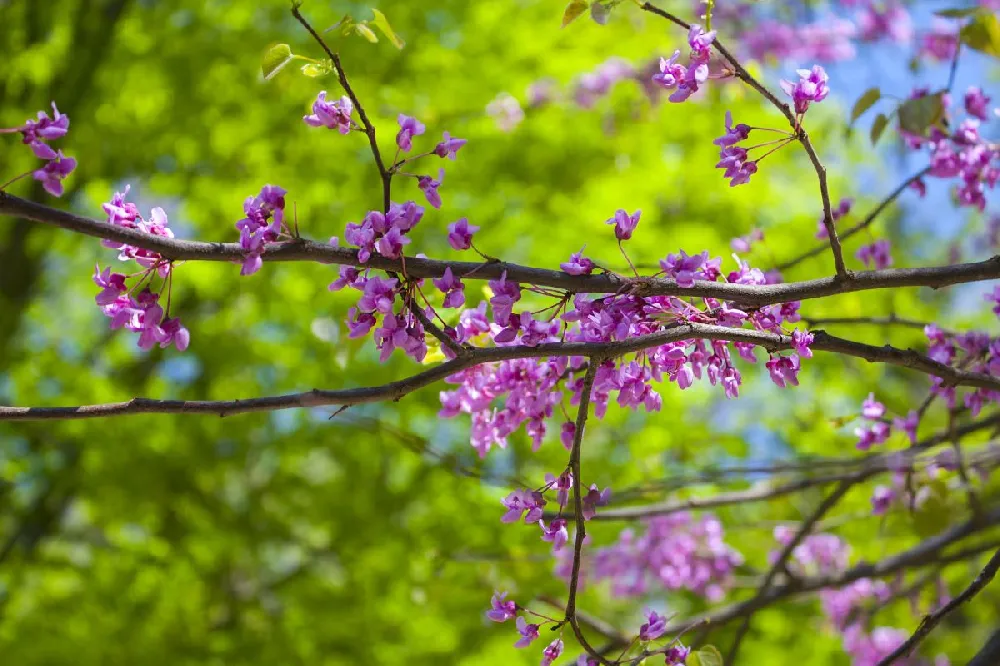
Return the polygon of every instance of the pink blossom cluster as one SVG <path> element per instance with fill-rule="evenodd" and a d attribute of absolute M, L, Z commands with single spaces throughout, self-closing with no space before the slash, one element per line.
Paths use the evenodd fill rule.
<path fill-rule="evenodd" d="M 115 241 L 105 240 L 101 243 L 106 247 L 119 250 L 119 261 L 134 260 L 143 270 L 131 275 L 114 272 L 107 266 L 103 271 L 96 265 L 93 280 L 102 291 L 94 298 L 104 314 L 111 319 L 110 325 L 112 329 L 124 328 L 138 334 L 138 347 L 147 350 L 157 345 L 164 347 L 173 345 L 181 352 L 189 346 L 190 335 L 179 319 L 169 317 L 170 299 L 170 286 L 173 275 L 173 263 L 154 252 Z M 125 200 L 130 188 L 126 185 L 124 192 L 115 193 L 111 201 L 101 205 L 108 218 L 108 224 L 167 238 L 173 238 L 173 233 L 168 227 L 167 215 L 162 208 L 153 208 L 148 220 L 143 218 L 134 204 Z M 160 292 L 154 291 L 151 286 L 156 278 L 161 278 Z M 161 295 L 165 289 L 167 293 L 166 308 L 161 303 Z M 132 286 L 127 285 L 132 279 Z"/>
<path fill-rule="evenodd" d="M 47 161 L 43 166 L 31 172 L 33 178 L 42 183 L 43 188 L 51 195 L 58 197 L 63 194 L 64 189 L 62 181 L 74 171 L 77 165 L 76 159 L 64 155 L 61 150 L 54 150 L 47 142 L 62 138 L 68 133 L 69 119 L 67 115 L 60 113 L 55 103 L 51 103 L 53 114 L 51 119 L 45 111 L 38 111 L 36 120 L 28 119 L 22 126 L 11 128 L 0 128 L 0 133 L 21 133 L 22 143 L 29 146 L 36 157 Z"/>
<path fill-rule="evenodd" d="M 722 524 L 714 515 L 706 514 L 698 518 L 686 512 L 644 520 L 644 530 L 638 534 L 631 529 L 622 530 L 617 543 L 589 551 L 585 576 L 595 582 L 610 581 L 612 594 L 617 597 L 641 597 L 659 589 L 686 590 L 710 600 L 720 600 L 731 585 L 733 570 L 743 562 L 743 556 L 725 542 Z M 569 573 L 564 560 L 560 572 Z"/>
<path fill-rule="evenodd" d="M 868 578 L 860 578 L 841 588 L 823 589 L 819 594 L 822 611 L 833 628 L 840 633 L 845 651 L 851 658 L 852 666 L 876 666 L 880 660 L 892 653 L 909 635 L 909 631 L 883 626 L 869 628 L 865 615 L 868 607 L 889 601 L 893 590 L 889 584 Z M 797 574 L 835 576 L 843 573 L 849 565 L 850 547 L 837 536 L 822 533 L 807 536 L 792 552 L 788 568 Z M 795 534 L 792 528 L 782 526 L 775 529 L 774 536 L 781 545 L 788 545 Z M 910 666 L 924 666 L 928 662 L 916 657 L 896 662 Z M 934 661 L 935 666 L 948 666 L 948 660 L 940 656 Z M 778 552 L 771 552 L 771 561 L 775 562 Z"/>
<path fill-rule="evenodd" d="M 969 206 L 984 212 L 986 206 L 985 191 L 992 190 L 1000 179 L 1000 145 L 989 141 L 980 134 L 980 123 L 989 119 L 991 98 L 987 96 L 978 88 L 970 87 L 965 94 L 963 108 L 968 116 L 949 133 L 937 125 L 931 127 L 927 136 L 916 135 L 901 129 L 901 133 L 907 146 L 914 150 L 928 148 L 930 160 L 928 177 L 957 180 L 956 199 L 959 206 Z M 924 180 L 916 180 L 912 186 L 922 195 L 925 191 Z M 929 94 L 926 89 L 916 89 L 910 99 L 918 99 Z M 951 95 L 943 94 L 941 100 L 947 114 L 951 101 Z"/>
<path fill-rule="evenodd" d="M 982 373 L 993 376 L 1000 376 L 1000 338 L 994 338 L 983 332 L 973 331 L 957 334 L 945 331 L 932 323 L 924 328 L 929 342 L 928 355 L 934 360 L 948 365 L 959 366 L 966 370 Z M 984 404 L 994 404 L 1000 400 L 1000 392 L 985 388 L 976 388 L 965 392 L 963 401 L 974 417 L 978 416 Z M 945 400 L 949 408 L 954 408 L 957 400 L 957 389 L 953 386 L 947 386 L 940 377 L 933 378 L 932 392 Z M 998 296 L 995 291 L 986 298 Z"/>

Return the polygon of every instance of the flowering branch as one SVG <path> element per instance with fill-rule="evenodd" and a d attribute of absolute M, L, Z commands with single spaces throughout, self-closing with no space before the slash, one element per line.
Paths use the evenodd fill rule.
<path fill-rule="evenodd" d="M 462 356 L 405 379 L 378 386 L 338 390 L 313 390 L 300 393 L 224 401 L 193 401 L 138 398 L 123 402 L 67 407 L 0 407 L 0 420 L 26 420 L 94 418 L 145 413 L 204 413 L 225 416 L 241 413 L 297 408 L 310 408 L 337 405 L 352 405 L 399 399 L 412 392 L 446 378 L 462 370 L 486 363 L 513 359 L 580 356 L 597 357 L 613 357 L 663 345 L 669 342 L 699 338 L 752 343 L 773 351 L 796 348 L 792 336 L 705 324 L 687 323 L 663 331 L 618 342 L 594 343 L 545 343 L 533 347 L 521 346 L 474 349 Z M 902 350 L 887 345 L 879 347 L 848 340 L 817 331 L 811 349 L 862 358 L 868 361 L 908 367 L 941 378 L 947 386 L 967 386 L 1000 390 L 1000 379 L 981 373 L 957 370 L 911 350 Z"/>
<path fill-rule="evenodd" d="M 565 290 L 572 293 L 613 294 L 629 290 L 644 296 L 667 295 L 725 299 L 744 304 L 759 306 L 869 290 L 919 286 L 937 288 L 964 283 L 1000 279 L 1000 255 L 984 261 L 928 268 L 888 269 L 852 273 L 846 280 L 831 277 L 788 283 L 753 285 L 694 280 L 692 287 L 680 287 L 673 278 L 626 278 L 615 274 L 581 275 L 496 261 L 482 263 L 411 258 L 405 259 L 405 272 L 410 278 L 441 278 L 448 269 L 463 279 L 496 280 L 505 275 L 512 281 Z M 87 218 L 0 192 L 0 215 L 34 220 L 93 237 L 124 243 L 158 253 L 165 259 L 241 262 L 247 252 L 238 244 L 188 241 L 160 236 Z M 309 261 L 403 272 L 403 261 L 374 254 L 365 262 L 359 260 L 357 250 L 300 239 L 269 244 L 261 255 L 268 261 Z"/>

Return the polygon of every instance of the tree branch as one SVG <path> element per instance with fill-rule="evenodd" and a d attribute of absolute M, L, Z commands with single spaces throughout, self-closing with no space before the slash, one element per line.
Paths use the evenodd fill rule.
<path fill-rule="evenodd" d="M 865 477 L 861 472 L 847 479 L 842 480 L 836 489 L 821 502 L 811 515 L 804 520 L 796 533 L 780 552 L 778 557 L 766 575 L 754 599 L 764 598 L 779 572 L 787 572 L 787 563 L 793 552 L 803 541 L 819 520 L 830 511 L 855 484 Z M 754 610 L 750 610 L 745 616 L 725 660 L 725 664 L 733 664 L 741 643 L 749 628 Z"/>
<path fill-rule="evenodd" d="M 462 279 L 495 280 L 506 274 L 508 280 L 566 290 L 571 293 L 613 294 L 629 290 L 643 296 L 665 295 L 724 299 L 745 305 L 758 306 L 878 289 L 909 287 L 939 288 L 957 284 L 1000 279 L 1000 255 L 981 262 L 926 268 L 891 269 L 852 273 L 849 279 L 830 277 L 782 284 L 750 285 L 697 281 L 689 288 L 679 287 L 674 279 L 644 277 L 632 279 L 609 273 L 575 276 L 559 271 L 530 267 L 499 261 L 481 263 L 410 258 L 403 262 L 373 254 L 367 263 L 359 262 L 356 250 L 302 239 L 268 244 L 262 256 L 267 261 L 310 261 L 405 273 L 410 278 L 441 278 L 447 268 Z M 238 243 L 217 243 L 181 240 L 157 236 L 77 215 L 0 192 L 0 216 L 22 217 L 96 238 L 113 240 L 156 252 L 169 260 L 195 260 L 240 263 L 246 254 Z"/>
<path fill-rule="evenodd" d="M 908 655 L 934 628 L 945 617 L 980 592 L 995 576 L 1000 567 L 1000 550 L 997 550 L 983 569 L 966 589 L 938 610 L 925 616 L 914 633 L 894 651 L 878 662 L 877 666 L 888 666 L 899 659 Z"/>
<path fill-rule="evenodd" d="M 660 332 L 617 342 L 595 343 L 546 343 L 534 347 L 522 346 L 475 349 L 464 355 L 407 378 L 379 386 L 337 390 L 312 390 L 294 394 L 222 401 L 159 400 L 139 397 L 123 402 L 67 407 L 0 407 L 0 421 L 93 418 L 142 413 L 205 413 L 225 416 L 240 413 L 342 405 L 353 405 L 399 399 L 412 392 L 441 380 L 464 369 L 485 363 L 522 358 L 585 356 L 615 357 L 672 342 L 695 339 L 722 340 L 752 343 L 771 351 L 792 349 L 794 345 L 790 336 L 747 329 L 736 329 L 713 325 L 689 323 L 672 327 Z M 884 346 L 878 347 L 831 336 L 818 330 L 811 348 L 816 351 L 834 352 L 876 362 L 911 368 L 940 378 L 949 386 L 968 386 L 1000 390 L 1000 379 L 985 374 L 958 370 L 913 351 Z"/>

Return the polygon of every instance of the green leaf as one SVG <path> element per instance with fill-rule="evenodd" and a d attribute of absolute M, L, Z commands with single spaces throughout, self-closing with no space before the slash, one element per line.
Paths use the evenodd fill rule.
<path fill-rule="evenodd" d="M 880 113 L 876 117 L 872 125 L 870 132 L 870 139 L 873 146 L 877 144 L 888 124 L 888 117 L 884 114 Z"/>
<path fill-rule="evenodd" d="M 333 71 L 332 61 L 326 60 L 321 62 L 309 63 L 302 66 L 301 71 L 304 75 L 311 78 L 315 78 L 326 75 Z"/>
<path fill-rule="evenodd" d="M 978 13 L 981 11 L 979 7 L 969 7 L 965 8 L 954 8 L 939 10 L 934 12 L 935 15 L 946 18 L 964 18 Z"/>
<path fill-rule="evenodd" d="M 723 666 L 723 656 L 717 648 L 711 645 L 707 645 L 700 649 L 695 653 L 698 657 L 699 666 Z M 690 663 L 690 655 L 688 660 Z"/>
<path fill-rule="evenodd" d="M 994 13 L 981 13 L 973 20 L 962 28 L 960 32 L 960 42 L 976 50 L 1000 59 L 1000 20 Z"/>
<path fill-rule="evenodd" d="M 929 537 L 937 534 L 951 525 L 954 517 L 954 510 L 949 503 L 949 494 L 946 481 L 942 479 L 933 479 L 926 484 L 927 494 L 913 513 L 915 531 L 922 537 Z"/>
<path fill-rule="evenodd" d="M 561 27 L 564 28 L 574 21 L 588 9 L 589 4 L 587 0 L 572 0 L 565 9 L 563 14 Z"/>
<path fill-rule="evenodd" d="M 691 652 L 687 657 L 685 663 L 686 666 L 703 666 L 701 662 L 700 658 L 697 652 Z"/>
<path fill-rule="evenodd" d="M 900 128 L 915 135 L 923 135 L 927 129 L 943 118 L 944 108 L 940 94 L 934 94 L 908 100 L 898 107 L 898 112 Z"/>
<path fill-rule="evenodd" d="M 344 34 L 348 31 L 353 24 L 353 21 L 349 15 L 345 15 L 342 19 L 330 27 L 323 31 L 324 34 L 335 30 L 341 29 L 341 33 Z"/>
<path fill-rule="evenodd" d="M 875 104 L 881 97 L 881 90 L 877 87 L 872 87 L 865 91 L 858 99 L 855 103 L 852 109 L 850 119 L 850 124 L 853 124 L 858 118 Z"/>
<path fill-rule="evenodd" d="M 396 35 L 384 14 L 376 9 L 371 9 L 375 17 L 372 22 L 397 49 L 403 49 L 406 42 Z"/>
<path fill-rule="evenodd" d="M 277 44 L 270 47 L 265 53 L 262 59 L 261 70 L 265 80 L 269 80 L 295 57 L 292 53 L 289 44 Z"/>
<path fill-rule="evenodd" d="M 354 27 L 355 32 L 367 40 L 372 43 L 378 43 L 378 37 L 368 26 L 366 22 L 356 23 Z"/>

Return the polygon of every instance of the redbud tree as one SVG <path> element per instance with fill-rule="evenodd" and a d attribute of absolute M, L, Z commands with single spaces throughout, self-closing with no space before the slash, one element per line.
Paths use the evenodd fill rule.
<path fill-rule="evenodd" d="M 106 255 L 92 270 L 93 304 L 115 336 L 129 336 L 142 354 L 161 349 L 180 356 L 198 344 L 199 317 L 180 295 L 186 272 L 199 262 L 227 262 L 246 282 L 263 281 L 292 261 L 334 267 L 326 285 L 314 286 L 317 305 L 331 291 L 351 301 L 339 323 L 348 338 L 372 347 L 383 364 L 404 356 L 410 372 L 389 383 L 306 389 L 294 393 L 194 400 L 136 396 L 121 402 L 0 406 L 0 421 L 108 420 L 149 413 L 164 419 L 322 408 L 334 419 L 357 405 L 385 402 L 384 411 L 416 391 L 438 395 L 438 418 L 459 423 L 475 456 L 484 461 L 515 445 L 562 451 L 560 465 L 509 484 L 493 513 L 509 532 L 530 536 L 562 593 L 483 584 L 483 608 L 471 608 L 541 663 L 713 665 L 769 660 L 741 649 L 759 613 L 783 607 L 792 619 L 808 607 L 811 621 L 838 636 L 844 662 L 857 665 L 948 664 L 960 657 L 926 649 L 925 640 L 984 590 L 1000 567 L 1000 512 L 993 473 L 1000 460 L 993 436 L 1000 422 L 1000 340 L 987 328 L 960 328 L 947 318 L 918 320 L 874 307 L 857 316 L 809 317 L 810 308 L 844 295 L 927 289 L 974 289 L 975 307 L 1000 316 L 1000 257 L 930 263 L 906 254 L 883 219 L 906 198 L 920 202 L 930 188 L 947 188 L 953 208 L 972 219 L 991 250 L 1000 245 L 1000 222 L 988 212 L 1000 172 L 995 107 L 988 80 L 960 89 L 955 76 L 968 56 L 1000 58 L 1000 23 L 994 1 L 939 8 L 933 24 L 917 26 L 906 3 L 857 0 L 834 2 L 826 19 L 789 21 L 783 13 L 739 2 L 652 3 L 635 0 L 573 0 L 562 9 L 562 29 L 643 18 L 662 32 L 662 52 L 646 63 L 612 57 L 566 90 L 543 78 L 521 99 L 501 93 L 485 109 L 501 131 L 513 131 L 539 108 L 592 107 L 618 86 L 637 86 L 652 105 L 698 105 L 719 90 L 739 89 L 767 110 L 752 121 L 728 111 L 714 118 L 717 177 L 697 184 L 697 197 L 726 197 L 771 177 L 769 167 L 781 154 L 807 173 L 815 217 L 794 230 L 801 250 L 793 257 L 768 256 L 766 228 L 750 223 L 728 247 L 667 247 L 653 266 L 633 259 L 655 212 L 630 206 L 592 212 L 614 252 L 594 254 L 583 236 L 557 266 L 512 262 L 479 241 L 481 231 L 504 222 L 443 215 L 452 172 L 475 167 L 474 146 L 448 123 L 423 121 L 410 108 L 395 109 L 395 124 L 377 124 L 340 50 L 344 40 L 358 38 L 405 48 L 383 12 L 347 16 L 327 30 L 315 27 L 300 2 L 291 5 L 292 26 L 313 40 L 308 56 L 282 43 L 266 48 L 261 68 L 264 79 L 303 75 L 317 85 L 306 113 L 286 120 L 301 125 L 303 141 L 348 143 L 366 154 L 356 167 L 378 175 L 370 206 L 334 228 L 298 216 L 294 193 L 264 174 L 216 238 L 186 238 L 171 222 L 167 206 L 140 207 L 126 185 L 88 215 L 7 193 L 13 184 L 32 181 L 57 198 L 86 154 L 67 156 L 73 133 L 57 99 L 22 124 L 0 129 L 9 145 L 21 143 L 37 163 L 27 172 L 2 174 L 0 213 L 97 239 Z M 747 393 L 771 391 L 763 408 L 782 418 L 815 357 L 826 354 L 847 368 L 862 363 L 899 367 L 916 389 L 906 402 L 885 394 L 877 382 L 850 412 L 824 415 L 852 441 L 852 452 L 747 472 L 788 476 L 762 485 L 698 493 L 698 478 L 666 491 L 597 481 L 601 462 L 587 450 L 608 415 L 634 411 L 669 428 L 675 417 L 664 410 L 663 393 L 709 391 L 720 401 L 748 399 Z M 882 42 L 905 50 L 914 63 L 943 62 L 949 75 L 911 90 L 864 89 L 841 121 L 845 135 L 866 133 L 870 146 L 893 139 L 920 168 L 862 208 L 851 191 L 833 191 L 827 146 L 810 133 L 812 119 L 847 82 L 837 80 L 861 45 Z M 718 509 L 800 494 L 805 504 L 798 521 L 774 520 L 765 559 L 750 560 Z M 831 518 L 846 497 L 864 495 L 868 509 L 855 519 L 871 526 L 912 525 L 922 539 L 874 560 L 857 559 L 851 541 Z M 580 602 L 584 591 L 629 605 L 640 621 L 620 625 Z M 919 345 L 862 342 L 855 333 L 870 326 L 920 331 Z M 963 563 L 970 572 L 962 587 L 948 586 L 941 571 Z M 905 623 L 886 624 L 884 610 L 912 600 Z M 420 240 L 433 237 L 451 249 L 440 257 L 424 254 Z M 1000 651 L 986 646 L 976 660 L 996 664 Z M 818 271 L 800 279 L 785 279 L 809 265 Z"/>

